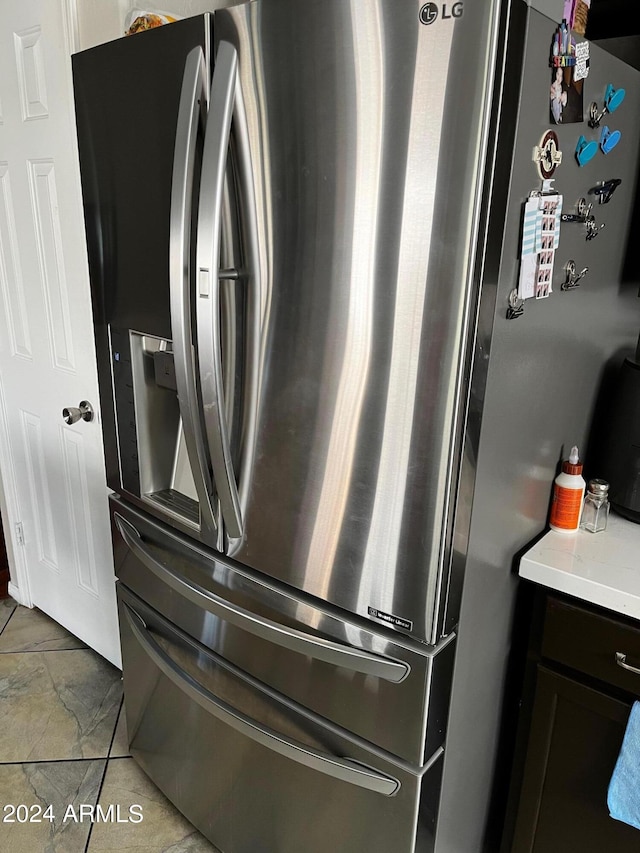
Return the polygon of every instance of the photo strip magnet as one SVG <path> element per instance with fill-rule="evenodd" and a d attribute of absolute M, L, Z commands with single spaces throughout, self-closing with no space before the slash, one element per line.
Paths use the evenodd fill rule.
<path fill-rule="evenodd" d="M 523 301 L 534 297 L 538 299 L 547 298 L 552 292 L 552 285 L 555 257 L 559 244 L 563 197 L 558 194 L 541 195 L 535 191 L 527 200 L 524 206 L 521 249 L 521 260 L 517 294 L 518 298 Z"/>
<path fill-rule="evenodd" d="M 583 83 L 584 76 L 574 74 L 578 60 L 576 43 L 571 34 L 570 27 L 564 19 L 555 32 L 552 40 L 551 59 L 552 74 L 550 90 L 550 110 L 551 120 L 556 124 L 581 123 L 584 119 L 584 106 Z"/>

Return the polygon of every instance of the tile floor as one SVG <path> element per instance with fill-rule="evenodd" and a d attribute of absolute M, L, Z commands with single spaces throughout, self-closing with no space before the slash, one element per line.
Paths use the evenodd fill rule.
<path fill-rule="evenodd" d="M 129 757 L 122 701 L 121 673 L 39 610 L 28 610 L 7 599 L 0 601 L 0 850 L 15 853 L 113 853 L 125 850 L 140 853 L 216 853 L 215 848 L 180 815 Z M 107 820 L 92 823 L 89 810 L 99 804 Z M 126 818 L 139 816 L 140 810 L 129 810 L 133 804 L 141 807 L 142 821 L 125 823 Z M 25 808 L 13 813 L 11 806 L 29 806 L 31 820 L 24 822 Z"/>

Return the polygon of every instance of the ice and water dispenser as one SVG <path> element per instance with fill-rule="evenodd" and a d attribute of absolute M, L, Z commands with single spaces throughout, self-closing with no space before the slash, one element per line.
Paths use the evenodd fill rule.
<path fill-rule="evenodd" d="M 199 507 L 196 489 L 188 460 L 177 396 L 174 364 L 171 341 L 129 330 L 118 331 L 111 328 L 111 339 L 114 391 L 122 485 L 126 490 L 178 520 L 194 528 L 199 528 Z"/>

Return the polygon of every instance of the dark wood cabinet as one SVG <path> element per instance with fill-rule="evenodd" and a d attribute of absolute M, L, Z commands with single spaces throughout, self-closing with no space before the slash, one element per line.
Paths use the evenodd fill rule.
<path fill-rule="evenodd" d="M 603 853 L 610 850 L 622 853 L 640 850 L 640 831 L 610 818 L 607 805 L 607 790 L 620 748 L 632 703 L 640 693 L 640 676 L 621 669 L 615 662 L 616 650 L 634 657 L 640 642 L 640 626 L 553 596 L 545 598 L 543 626 L 532 644 L 536 675 L 524 768 L 514 773 L 514 783 L 521 783 L 511 853 Z"/>

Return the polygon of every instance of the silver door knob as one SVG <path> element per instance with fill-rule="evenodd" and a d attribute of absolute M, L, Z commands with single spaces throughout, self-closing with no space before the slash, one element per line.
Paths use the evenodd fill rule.
<path fill-rule="evenodd" d="M 81 401 L 78 407 L 70 407 L 62 409 L 62 417 L 67 424 L 73 424 L 82 419 L 83 420 L 89 422 L 93 419 L 94 413 L 93 407 L 91 405 L 88 401 Z"/>

